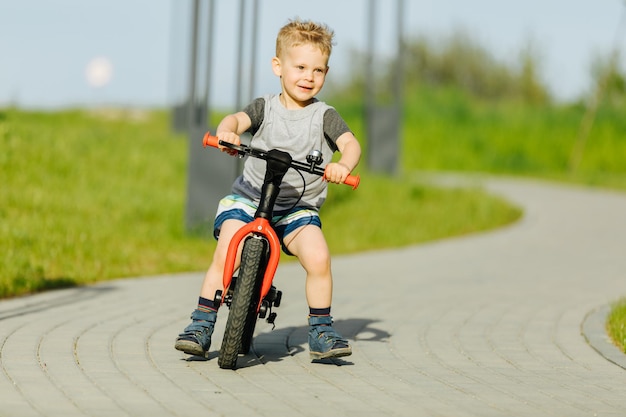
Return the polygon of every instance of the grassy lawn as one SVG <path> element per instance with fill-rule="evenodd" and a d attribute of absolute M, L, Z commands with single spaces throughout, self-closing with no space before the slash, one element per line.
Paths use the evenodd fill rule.
<path fill-rule="evenodd" d="M 8 296 L 63 286 L 86 283 L 116 277 L 186 270 L 199 268 L 199 259 L 207 260 L 208 246 L 196 238 L 186 236 L 182 230 L 186 155 L 182 138 L 174 138 L 170 133 L 164 115 L 156 113 L 120 114 L 112 112 L 99 114 L 74 111 L 50 114 L 4 111 L 0 124 L 0 219 L 0 296 Z"/>
<path fill-rule="evenodd" d="M 212 239 L 185 233 L 184 226 L 187 144 L 185 138 L 171 133 L 166 112 L 70 111 L 47 113 L 0 110 L 0 268 L 0 297 L 5 297 L 116 278 L 206 269 L 215 243 Z M 361 187 L 356 192 L 347 187 L 331 187 L 328 204 L 323 208 L 322 217 L 330 247 L 336 254 L 405 245 L 494 228 L 514 221 L 521 215 L 518 209 L 479 190 L 439 189 L 406 181 L 374 176 L 359 168 L 362 178 Z M 216 207 L 207 207 L 207 216 L 212 217 Z"/>

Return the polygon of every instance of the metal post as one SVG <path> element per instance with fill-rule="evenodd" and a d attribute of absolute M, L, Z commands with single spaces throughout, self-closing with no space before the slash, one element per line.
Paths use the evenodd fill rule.
<path fill-rule="evenodd" d="M 252 100 L 254 95 L 255 78 L 256 72 L 255 70 L 257 61 L 257 47 L 258 31 L 259 27 L 258 18 L 259 13 L 258 0 L 252 0 L 252 21 L 250 37 L 250 45 L 251 49 L 250 58 L 250 66 L 251 70 L 249 72 L 249 87 L 247 101 Z"/>
<path fill-rule="evenodd" d="M 240 8 L 239 13 L 239 23 L 238 46 L 239 44 L 236 67 L 237 67 L 236 95 L 235 106 L 237 110 L 240 110 L 242 105 L 242 86 L 244 77 L 243 73 L 244 69 L 244 50 L 243 46 L 244 44 L 245 20 L 246 0 L 240 0 L 239 5 Z"/>
<path fill-rule="evenodd" d="M 187 125 L 187 131 L 190 132 L 193 128 L 195 124 L 196 92 L 197 63 L 198 36 L 200 0 L 193 0 L 192 15 L 191 17 L 192 21 L 191 44 L 190 49 L 190 61 L 188 85 L 188 95 L 186 107 Z"/>
<path fill-rule="evenodd" d="M 210 91 L 210 84 L 212 72 L 213 60 L 213 43 L 214 25 L 215 3 L 213 0 L 209 0 L 207 20 L 208 24 L 207 32 L 207 40 L 206 51 L 207 55 L 206 59 L 205 78 L 205 89 L 202 102 L 208 104 Z M 208 111 L 206 117 L 208 122 L 210 119 Z M 207 104 L 207 111 L 210 109 Z"/>
<path fill-rule="evenodd" d="M 371 171 L 389 174 L 396 174 L 398 170 L 398 161 L 401 125 L 402 81 L 402 34 L 403 4 L 401 0 L 397 1 L 396 28 L 397 26 L 398 50 L 396 71 L 391 90 L 394 97 L 391 104 L 385 104 L 379 103 L 378 91 L 376 85 L 378 81 L 374 63 L 376 52 L 375 40 L 377 33 L 376 19 L 377 13 L 376 8 L 377 0 L 369 0 L 368 5 L 369 9 L 367 32 L 368 45 L 366 69 L 365 113 L 366 133 L 368 144 L 367 163 Z"/>
<path fill-rule="evenodd" d="M 396 70 L 394 81 L 395 99 L 396 97 L 395 103 L 398 109 L 402 109 L 403 103 L 403 99 L 404 89 L 403 91 L 404 79 L 405 45 L 404 42 L 404 24 L 405 4 L 404 0 L 398 0 L 396 13 L 397 43 L 397 65 L 395 66 Z"/>
<path fill-rule="evenodd" d="M 374 57 L 376 46 L 375 47 L 376 31 L 376 0 L 368 0 L 368 23 L 366 29 L 367 46 L 366 57 L 366 71 L 365 94 L 366 107 L 370 107 L 375 101 L 375 85 L 374 80 L 376 75 L 374 69 Z M 366 110 L 369 114 L 369 108 Z"/>
<path fill-rule="evenodd" d="M 208 101 L 210 94 L 210 85 L 212 70 L 213 40 L 214 0 L 208 0 L 208 8 L 206 42 L 207 59 L 205 73 L 205 87 L 202 105 L 198 106 L 196 102 L 196 76 L 198 64 L 198 36 L 200 11 L 199 6 L 199 0 L 194 0 L 193 33 L 189 87 L 189 100 L 193 105 L 190 114 L 188 136 L 189 136 L 187 192 L 187 199 L 185 211 L 185 225 L 187 231 L 204 235 L 211 235 L 215 210 L 221 198 L 227 194 L 236 176 L 236 165 L 232 158 L 228 158 L 219 152 L 202 148 L 202 137 L 207 130 L 213 131 L 207 125 L 207 119 L 209 111 Z"/>

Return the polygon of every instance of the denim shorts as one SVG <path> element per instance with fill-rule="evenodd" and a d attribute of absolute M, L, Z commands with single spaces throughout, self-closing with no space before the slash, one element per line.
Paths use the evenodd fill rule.
<path fill-rule="evenodd" d="M 293 255 L 286 248 L 283 241 L 284 237 L 302 226 L 309 225 L 314 225 L 321 228 L 322 226 L 318 211 L 309 207 L 295 207 L 289 211 L 275 212 L 273 217 L 271 223 L 279 238 L 284 252 L 289 255 Z M 247 223 L 253 221 L 257 209 L 257 205 L 248 199 L 238 195 L 232 194 L 223 198 L 219 204 L 214 224 L 214 236 L 217 240 L 219 236 L 221 226 L 225 220 L 232 219 L 239 220 Z"/>

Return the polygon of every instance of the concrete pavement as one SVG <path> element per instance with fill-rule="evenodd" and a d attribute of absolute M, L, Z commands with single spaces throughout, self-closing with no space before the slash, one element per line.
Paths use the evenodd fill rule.
<path fill-rule="evenodd" d="M 354 355 L 335 362 L 313 363 L 309 360 L 302 270 L 296 263 L 282 264 L 275 282 L 284 293 L 275 328 L 259 321 L 252 353 L 240 358 L 238 371 L 220 370 L 216 358 L 227 310 L 223 310 L 218 321 L 210 360 L 191 359 L 173 349 L 174 336 L 186 325 L 197 298 L 202 273 L 130 279 L 0 301 L 0 417 L 53 416 L 237 416 L 381 416 L 626 416 L 626 373 L 622 356 L 607 340 L 602 328 L 607 304 L 626 294 L 626 194 L 521 180 L 477 178 L 476 182 L 525 208 L 526 215 L 519 223 L 496 231 L 401 249 L 334 258 L 335 292 L 333 311 L 337 327 L 353 344 Z"/>

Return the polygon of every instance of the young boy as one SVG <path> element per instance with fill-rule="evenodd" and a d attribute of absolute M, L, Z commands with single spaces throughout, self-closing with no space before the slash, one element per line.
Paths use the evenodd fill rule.
<path fill-rule="evenodd" d="M 273 73 L 280 78 L 281 93 L 256 99 L 242 111 L 226 116 L 218 125 L 216 136 L 221 140 L 236 144 L 240 143 L 239 135 L 245 132 L 252 133 L 252 146 L 268 149 L 276 148 L 290 153 L 294 160 L 303 161 L 312 150 L 320 150 L 327 165 L 325 169 L 325 180 L 312 174 L 305 174 L 306 188 L 298 172 L 291 170 L 285 175 L 275 207 L 275 215 L 283 215 L 274 226 L 286 252 L 297 257 L 306 272 L 305 292 L 309 310 L 309 343 L 311 359 L 319 359 L 351 355 L 351 348 L 347 340 L 333 329 L 331 316 L 332 284 L 330 253 L 322 231 L 318 211 L 326 198 L 327 182 L 342 183 L 359 162 L 361 150 L 358 142 L 336 110 L 315 98 L 322 88 L 329 68 L 328 63 L 332 48 L 333 31 L 324 25 L 298 19 L 290 22 L 279 31 L 276 42 L 276 55 L 272 60 Z M 220 200 L 214 225 L 217 245 L 212 262 L 203 281 L 197 309 L 191 315 L 192 322 L 177 338 L 175 348 L 188 354 L 207 357 L 219 305 L 213 302 L 217 290 L 223 290 L 223 272 L 228 245 L 233 235 L 244 223 L 252 220 L 260 198 L 266 162 L 249 157 L 245 162 L 243 172 L 234 182 L 231 194 Z M 337 163 L 328 163 L 336 150 L 340 151 L 341 157 Z"/>

